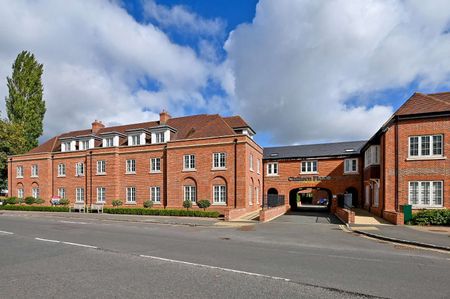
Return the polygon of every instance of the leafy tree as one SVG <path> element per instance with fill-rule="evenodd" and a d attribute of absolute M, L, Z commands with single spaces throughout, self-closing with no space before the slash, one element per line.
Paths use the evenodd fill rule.
<path fill-rule="evenodd" d="M 203 200 L 201 200 L 197 202 L 198 207 L 203 209 L 205 212 L 207 208 L 210 207 L 211 203 L 209 200 L 205 199 Z"/>
<path fill-rule="evenodd" d="M 192 202 L 189 200 L 184 200 L 183 203 L 183 207 L 187 209 L 188 211 L 192 206 Z"/>
<path fill-rule="evenodd" d="M 8 118 L 11 123 L 23 126 L 25 136 L 27 141 L 25 151 L 30 150 L 38 145 L 38 138 L 43 134 L 43 119 L 46 111 L 45 102 L 43 99 L 43 88 L 41 80 L 43 72 L 43 65 L 37 62 L 33 54 L 27 51 L 22 51 L 17 57 L 12 67 L 13 71 L 11 77 L 7 77 L 7 84 L 9 95 L 5 98 Z"/>

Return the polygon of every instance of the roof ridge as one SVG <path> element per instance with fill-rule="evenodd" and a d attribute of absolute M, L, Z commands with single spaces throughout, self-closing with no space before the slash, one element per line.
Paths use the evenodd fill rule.
<path fill-rule="evenodd" d="M 437 98 L 429 94 L 425 94 L 423 95 L 431 99 L 432 99 L 441 103 L 443 103 L 450 106 L 450 102 L 448 102 L 444 100 Z"/>

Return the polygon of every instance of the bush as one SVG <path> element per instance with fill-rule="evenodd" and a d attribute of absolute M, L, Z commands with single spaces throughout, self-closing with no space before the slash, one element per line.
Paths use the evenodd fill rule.
<path fill-rule="evenodd" d="M 15 197 L 8 197 L 10 198 L 6 198 L 5 203 L 5 204 L 14 205 L 18 203 L 18 199 Z"/>
<path fill-rule="evenodd" d="M 446 209 L 438 209 L 436 210 L 423 210 L 413 214 L 413 216 L 411 222 L 412 224 L 421 225 L 437 225 L 450 226 L 450 210 Z"/>
<path fill-rule="evenodd" d="M 211 204 L 210 201 L 205 199 L 206 200 L 201 200 L 197 202 L 198 207 L 201 208 L 202 208 L 205 212 L 207 208 L 210 207 Z"/>
<path fill-rule="evenodd" d="M 158 209 L 136 208 L 125 208 L 122 207 L 118 208 L 104 208 L 104 213 L 115 214 L 141 215 L 169 216 L 180 216 L 199 217 L 203 217 L 216 218 L 220 216 L 220 213 L 215 211 L 188 210 L 174 209 Z"/>
<path fill-rule="evenodd" d="M 192 206 L 192 202 L 189 200 L 185 200 L 183 203 L 183 207 L 187 209 L 188 211 Z"/>
<path fill-rule="evenodd" d="M 17 204 L 23 204 L 25 202 L 24 198 L 17 198 Z"/>
<path fill-rule="evenodd" d="M 152 208 L 153 206 L 153 201 L 149 200 L 148 200 L 143 203 L 143 204 L 145 208 Z"/>
<path fill-rule="evenodd" d="M 59 205 L 61 205 L 65 206 L 69 205 L 69 200 L 65 198 L 61 198 L 59 201 Z"/>
<path fill-rule="evenodd" d="M 35 211 L 54 212 L 67 212 L 69 211 L 68 207 L 61 207 L 41 206 L 31 206 L 29 205 L 23 206 L 7 205 L 5 206 L 0 206 L 0 210 L 9 210 L 28 211 Z"/>
<path fill-rule="evenodd" d="M 30 196 L 25 198 L 25 203 L 28 205 L 33 205 L 31 204 L 35 203 L 35 198 Z"/>
<path fill-rule="evenodd" d="M 123 202 L 122 200 L 118 199 L 117 200 L 113 200 L 112 203 L 113 207 L 117 207 L 122 206 Z"/>
<path fill-rule="evenodd" d="M 36 198 L 34 202 L 37 204 L 43 204 L 44 202 L 44 200 L 40 198 Z"/>

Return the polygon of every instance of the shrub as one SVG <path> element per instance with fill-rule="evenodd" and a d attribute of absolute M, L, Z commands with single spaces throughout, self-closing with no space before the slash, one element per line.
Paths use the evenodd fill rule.
<path fill-rule="evenodd" d="M 141 215 L 169 216 L 178 216 L 201 217 L 205 217 L 216 218 L 220 216 L 220 213 L 215 211 L 186 210 L 176 209 L 158 209 L 136 208 L 129 208 L 118 207 L 114 208 L 104 208 L 104 213 L 115 214 Z"/>
<path fill-rule="evenodd" d="M 153 201 L 149 200 L 148 200 L 143 203 L 143 204 L 145 208 L 152 208 L 153 206 Z"/>
<path fill-rule="evenodd" d="M 37 204 L 43 204 L 44 202 L 44 200 L 40 198 L 36 198 L 34 202 Z"/>
<path fill-rule="evenodd" d="M 0 206 L 0 210 L 9 210 L 28 211 L 35 211 L 54 212 L 67 212 L 69 211 L 68 207 L 62 207 L 42 206 L 35 206 L 25 205 L 21 206 L 15 205 L 8 205 L 4 206 Z"/>
<path fill-rule="evenodd" d="M 211 204 L 210 201 L 205 199 L 206 200 L 201 200 L 197 202 L 198 207 L 201 208 L 202 208 L 205 212 L 207 208 L 210 207 Z"/>
<path fill-rule="evenodd" d="M 31 204 L 35 203 L 35 198 L 30 196 L 25 198 L 25 203 L 28 205 L 33 205 Z"/>
<path fill-rule="evenodd" d="M 118 199 L 117 200 L 113 200 L 112 203 L 113 206 L 116 207 L 122 206 L 123 202 L 122 200 Z"/>
<path fill-rule="evenodd" d="M 192 202 L 189 200 L 185 200 L 183 203 L 183 207 L 187 209 L 188 211 L 192 206 Z"/>
<path fill-rule="evenodd" d="M 450 226 L 450 210 L 446 209 L 438 209 L 436 210 L 423 210 L 413 214 L 413 216 L 411 222 L 412 224 L 421 225 L 439 225 Z"/>
<path fill-rule="evenodd" d="M 5 204 L 14 205 L 18 203 L 18 199 L 15 197 L 8 197 L 10 198 L 6 198 L 5 203 Z"/>
<path fill-rule="evenodd" d="M 23 204 L 25 202 L 24 198 L 17 198 L 17 203 L 19 204 Z"/>
<path fill-rule="evenodd" d="M 69 200 L 65 198 L 61 198 L 59 201 L 59 205 L 61 205 L 65 206 L 69 205 Z"/>

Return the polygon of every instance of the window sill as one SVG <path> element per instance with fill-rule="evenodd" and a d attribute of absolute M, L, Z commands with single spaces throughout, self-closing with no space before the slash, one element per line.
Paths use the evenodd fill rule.
<path fill-rule="evenodd" d="M 106 173 L 96 173 L 97 176 L 106 176 Z"/>
<path fill-rule="evenodd" d="M 408 161 L 419 161 L 436 160 L 445 160 L 448 158 L 445 156 L 429 156 L 431 157 L 424 156 L 421 156 L 417 157 L 409 157 L 405 160 Z"/>
<path fill-rule="evenodd" d="M 267 177 L 277 177 L 280 175 L 278 174 L 267 174 Z"/>
<path fill-rule="evenodd" d="M 160 174 L 163 172 L 159 171 L 151 171 L 148 173 L 153 174 Z"/>
<path fill-rule="evenodd" d="M 212 203 L 213 206 L 227 206 L 227 203 Z"/>
<path fill-rule="evenodd" d="M 125 175 L 136 175 L 136 172 L 126 172 Z"/>
<path fill-rule="evenodd" d="M 198 171 L 194 168 L 192 169 L 183 169 L 182 172 L 193 172 Z"/>
<path fill-rule="evenodd" d="M 300 175 L 317 175 L 320 173 L 318 172 L 301 172 Z"/>
<path fill-rule="evenodd" d="M 225 167 L 220 167 L 216 168 L 212 168 L 211 171 L 225 171 L 228 169 Z"/>
<path fill-rule="evenodd" d="M 412 205 L 412 209 L 442 209 L 443 207 L 443 205 L 439 206 L 433 206 L 417 205 Z"/>
<path fill-rule="evenodd" d="M 162 203 L 160 201 L 158 202 L 153 201 L 153 204 L 156 205 L 161 205 Z"/>
<path fill-rule="evenodd" d="M 125 202 L 125 205 L 136 205 L 136 202 Z"/>
<path fill-rule="evenodd" d="M 21 176 L 17 176 L 16 179 L 23 179 L 25 177 Z"/>
<path fill-rule="evenodd" d="M 38 178 L 40 176 L 29 176 L 32 178 Z"/>
<path fill-rule="evenodd" d="M 58 178 L 65 178 L 67 176 L 65 175 L 57 175 Z"/>

